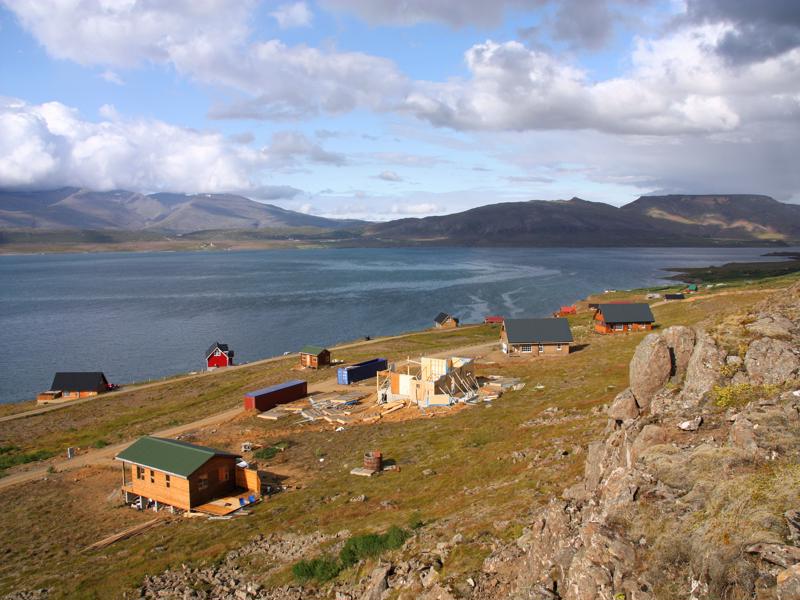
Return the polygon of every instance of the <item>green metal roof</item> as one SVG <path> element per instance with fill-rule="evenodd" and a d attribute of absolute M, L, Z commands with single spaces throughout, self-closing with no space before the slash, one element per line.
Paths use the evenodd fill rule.
<path fill-rule="evenodd" d="M 214 456 L 239 456 L 228 452 L 169 439 L 145 436 L 135 442 L 116 456 L 117 460 L 125 461 L 185 478 L 193 473 Z"/>
<path fill-rule="evenodd" d="M 312 345 L 307 345 L 300 349 L 300 353 L 305 354 L 309 354 L 317 356 L 326 350 L 324 347 Z"/>

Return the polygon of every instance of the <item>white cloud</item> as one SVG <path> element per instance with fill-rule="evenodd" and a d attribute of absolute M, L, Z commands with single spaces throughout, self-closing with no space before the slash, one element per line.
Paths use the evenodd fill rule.
<path fill-rule="evenodd" d="M 0 103 L 0 187 L 14 187 L 45 188 L 69 185 L 100 190 L 118 188 L 137 190 L 178 190 L 188 192 L 213 192 L 256 189 L 260 185 L 259 172 L 269 164 L 262 152 L 240 144 L 232 144 L 221 134 L 178 127 L 153 119 L 123 119 L 110 107 L 105 107 L 104 114 L 111 118 L 98 122 L 84 120 L 74 109 L 57 102 L 34 105 L 13 99 L 2 99 Z"/>
<path fill-rule="evenodd" d="M 305 1 L 281 5 L 274 11 L 269 13 L 277 22 L 281 29 L 285 29 L 295 27 L 306 27 L 311 25 L 313 15 Z"/>
<path fill-rule="evenodd" d="M 120 75 L 114 71 L 107 69 L 100 74 L 100 77 L 104 80 L 115 85 L 122 86 L 126 84 Z"/>
<path fill-rule="evenodd" d="M 441 212 L 442 208 L 436 204 L 432 203 L 420 203 L 416 204 L 392 204 L 390 211 L 392 215 L 404 215 L 425 216 L 435 214 Z"/>
<path fill-rule="evenodd" d="M 273 135 L 269 147 L 264 149 L 265 154 L 276 166 L 288 166 L 295 165 L 299 159 L 306 159 L 315 163 L 342 166 L 347 164 L 347 158 L 342 154 L 324 150 L 320 145 L 313 142 L 300 132 L 292 131 L 281 131 Z"/>
<path fill-rule="evenodd" d="M 376 178 L 386 181 L 391 182 L 400 182 L 404 179 L 394 171 L 387 170 L 377 174 Z"/>

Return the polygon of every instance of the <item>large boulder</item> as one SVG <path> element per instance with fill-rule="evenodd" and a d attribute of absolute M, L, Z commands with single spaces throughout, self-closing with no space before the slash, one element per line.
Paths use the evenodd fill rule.
<path fill-rule="evenodd" d="M 672 366 L 672 375 L 678 379 L 682 378 L 685 373 L 695 345 L 696 335 L 693 329 L 685 326 L 672 326 L 663 331 L 662 336 L 670 351 Z"/>
<path fill-rule="evenodd" d="M 791 336 L 791 332 L 794 328 L 794 323 L 789 319 L 781 315 L 761 315 L 757 320 L 745 326 L 749 332 L 762 336 L 771 337 L 780 337 L 787 338 Z"/>
<path fill-rule="evenodd" d="M 800 564 L 796 564 L 778 573 L 776 579 L 777 586 L 776 590 L 777 600 L 800 600 Z"/>
<path fill-rule="evenodd" d="M 657 391 L 665 385 L 669 379 L 672 369 L 672 362 L 669 348 L 665 340 L 657 334 L 649 334 L 637 347 L 629 367 L 630 388 L 639 407 L 643 410 L 649 408 L 650 402 Z"/>
<path fill-rule="evenodd" d="M 631 464 L 635 463 L 645 450 L 653 446 L 658 445 L 665 444 L 668 438 L 666 430 L 661 426 L 653 424 L 649 424 L 644 427 L 632 444 L 630 452 L 631 460 Z"/>
<path fill-rule="evenodd" d="M 639 416 L 639 408 L 633 394 L 629 388 L 628 388 L 616 396 L 607 413 L 610 419 L 619 422 L 629 421 L 635 419 Z"/>
<path fill-rule="evenodd" d="M 756 383 L 765 384 L 781 384 L 795 376 L 800 368 L 800 360 L 795 353 L 791 344 L 783 340 L 768 338 L 762 338 L 752 342 L 745 356 L 744 363 L 750 379 Z"/>
<path fill-rule="evenodd" d="M 695 345 L 687 366 L 684 386 L 680 397 L 685 406 L 696 406 L 711 389 L 721 381 L 722 377 L 721 372 L 725 357 L 725 352 L 719 348 L 713 338 L 704 331 L 698 333 Z"/>

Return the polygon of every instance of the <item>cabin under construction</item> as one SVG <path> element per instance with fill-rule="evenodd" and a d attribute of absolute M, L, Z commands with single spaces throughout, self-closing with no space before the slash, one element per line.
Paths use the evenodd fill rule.
<path fill-rule="evenodd" d="M 441 358 L 421 357 L 418 361 L 409 359 L 403 365 L 392 364 L 388 369 L 377 373 L 377 384 L 378 402 L 383 403 L 398 401 L 409 401 L 423 408 L 431 406 L 447 406 L 476 398 L 480 387 L 474 373 L 474 359 L 459 357 Z"/>

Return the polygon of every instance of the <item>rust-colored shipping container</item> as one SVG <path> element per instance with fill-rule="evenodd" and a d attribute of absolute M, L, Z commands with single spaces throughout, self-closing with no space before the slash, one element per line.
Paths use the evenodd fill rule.
<path fill-rule="evenodd" d="M 244 397 L 244 406 L 245 410 L 257 410 L 262 412 L 271 409 L 280 404 L 284 404 L 290 402 L 303 398 L 307 395 L 307 382 L 302 380 L 292 380 L 283 383 L 247 393 Z"/>

